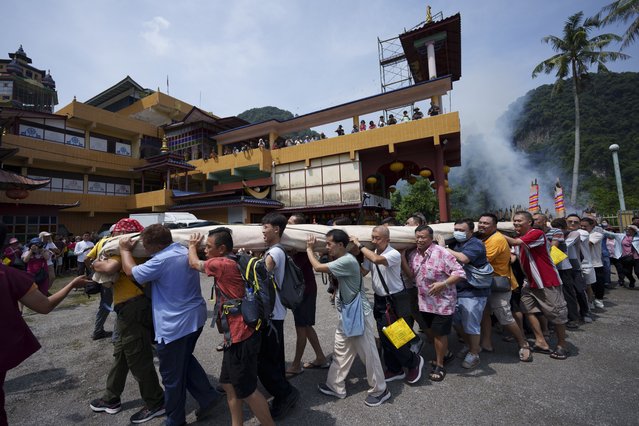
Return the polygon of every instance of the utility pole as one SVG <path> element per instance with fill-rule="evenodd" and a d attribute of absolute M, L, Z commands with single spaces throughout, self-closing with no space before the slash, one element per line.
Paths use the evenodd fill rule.
<path fill-rule="evenodd" d="M 619 162 L 618 157 L 618 152 L 620 148 L 618 144 L 613 144 L 609 146 L 609 150 L 612 152 L 612 156 L 615 175 L 620 208 L 621 211 L 625 211 L 626 209 L 623 191 L 622 184 Z"/>

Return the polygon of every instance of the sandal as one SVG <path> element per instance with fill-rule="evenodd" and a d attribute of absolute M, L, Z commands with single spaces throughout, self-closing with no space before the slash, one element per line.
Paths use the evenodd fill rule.
<path fill-rule="evenodd" d="M 453 352 L 449 351 L 446 354 L 443 359 L 443 364 L 446 365 L 455 359 L 455 355 Z M 437 360 L 431 360 L 430 363 L 433 368 L 437 366 L 436 361 Z"/>
<path fill-rule="evenodd" d="M 554 359 L 559 360 L 563 360 L 567 359 L 568 355 L 568 352 L 563 348 L 559 346 L 557 346 L 554 351 L 551 352 L 549 356 Z"/>
<path fill-rule="evenodd" d="M 530 346 L 526 346 L 519 349 L 519 358 L 521 362 L 532 362 L 533 360 L 533 355 L 532 350 Z M 528 351 L 528 355 L 526 357 L 526 352 L 524 351 Z"/>
<path fill-rule="evenodd" d="M 550 355 L 552 352 L 550 348 L 543 348 L 535 344 L 534 343 L 531 347 L 530 345 L 530 349 L 534 352 Z"/>
<path fill-rule="evenodd" d="M 435 382 L 439 382 L 443 381 L 446 375 L 446 369 L 443 367 L 435 365 L 429 375 L 430 380 Z"/>

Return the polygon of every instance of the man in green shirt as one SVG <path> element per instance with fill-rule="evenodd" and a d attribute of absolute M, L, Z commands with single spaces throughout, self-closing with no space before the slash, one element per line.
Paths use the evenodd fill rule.
<path fill-rule="evenodd" d="M 386 386 L 384 375 L 376 345 L 374 333 L 375 327 L 371 306 L 365 296 L 359 264 L 353 255 L 347 252 L 349 237 L 345 232 L 339 229 L 332 229 L 326 235 L 326 248 L 333 261 L 323 265 L 316 259 L 313 250 L 316 240 L 314 234 L 309 234 L 307 241 L 307 254 L 315 272 L 331 273 L 337 280 L 339 284 L 335 304 L 340 315 L 335 334 L 335 343 L 333 360 L 329 369 L 326 383 L 318 384 L 318 389 L 321 393 L 343 399 L 346 395 L 345 380 L 357 354 L 366 366 L 367 379 L 369 386 L 368 395 L 364 402 L 368 406 L 378 406 L 390 398 L 390 393 Z M 347 336 L 344 331 L 343 316 L 344 306 L 359 302 L 356 297 L 361 297 L 361 307 L 364 317 L 364 327 L 363 334 Z"/>

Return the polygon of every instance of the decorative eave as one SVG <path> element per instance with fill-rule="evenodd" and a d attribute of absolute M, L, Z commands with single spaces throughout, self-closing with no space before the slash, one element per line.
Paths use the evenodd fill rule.
<path fill-rule="evenodd" d="M 46 186 L 50 184 L 51 180 L 50 178 L 42 179 L 34 179 L 19 175 L 15 173 L 3 170 L 0 170 L 0 190 L 9 190 L 13 189 L 28 190 L 35 190 Z"/>

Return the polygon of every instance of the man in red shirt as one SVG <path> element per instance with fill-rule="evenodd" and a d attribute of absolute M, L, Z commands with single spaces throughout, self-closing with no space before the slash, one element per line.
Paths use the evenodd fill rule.
<path fill-rule="evenodd" d="M 565 325 L 567 321 L 567 309 L 561 286 L 562 284 L 557 270 L 549 255 L 544 231 L 532 227 L 533 223 L 533 216 L 528 211 L 519 211 L 514 214 L 513 225 L 520 238 L 511 238 L 505 235 L 504 236 L 510 245 L 517 247 L 519 260 L 526 277 L 521 293 L 521 304 L 535 335 L 535 343 L 532 347 L 533 351 L 550 354 L 551 358 L 562 360 L 567 358 L 565 335 Z M 548 343 L 544 337 L 538 320 L 534 314 L 542 312 L 549 321 L 555 325 L 555 329 L 558 340 L 556 348 L 551 351 Z"/>
<path fill-rule="evenodd" d="M 225 315 L 230 333 L 230 341 L 225 337 L 225 345 L 221 371 L 219 380 L 225 390 L 233 424 L 243 424 L 242 402 L 246 401 L 255 416 L 262 425 L 274 425 L 266 399 L 257 388 L 257 360 L 261 343 L 261 333 L 258 333 L 244 322 L 242 313 Z M 192 268 L 215 278 L 216 306 L 220 309 L 215 313 L 218 326 L 221 322 L 221 305 L 231 299 L 241 299 L 245 294 L 245 285 L 233 255 L 233 241 L 230 228 L 218 227 L 209 232 L 205 247 L 206 261 L 199 261 L 197 250 L 203 237 L 198 233 L 191 235 L 189 242 L 189 263 Z"/>

